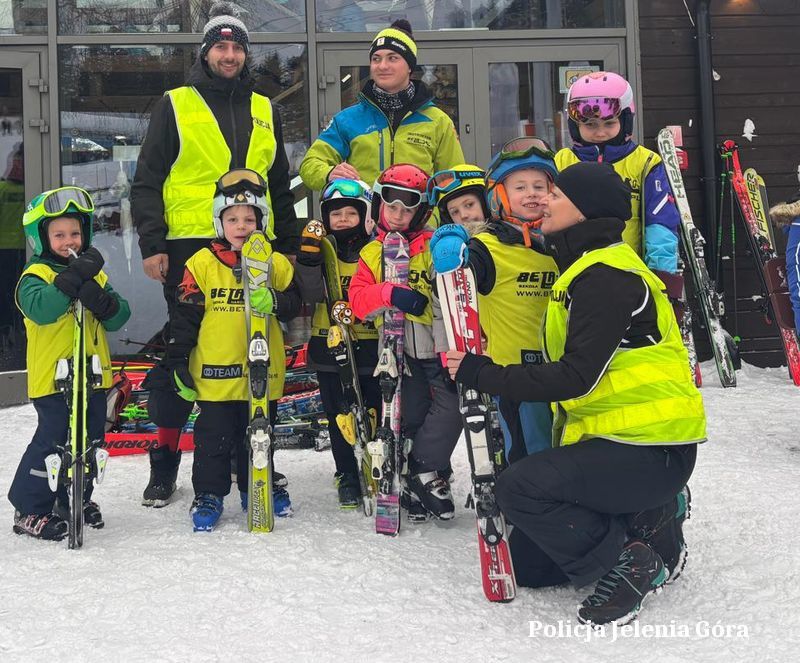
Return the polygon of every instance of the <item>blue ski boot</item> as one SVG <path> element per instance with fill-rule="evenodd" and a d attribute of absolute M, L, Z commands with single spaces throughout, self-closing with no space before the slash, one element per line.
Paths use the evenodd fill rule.
<path fill-rule="evenodd" d="M 290 498 L 287 490 L 282 487 L 276 486 L 273 491 L 273 512 L 275 516 L 282 517 L 293 516 L 293 511 Z M 248 506 L 248 493 L 240 490 L 240 498 L 242 509 L 246 513 Z"/>
<path fill-rule="evenodd" d="M 211 493 L 200 493 L 195 496 L 192 504 L 190 512 L 192 516 L 194 531 L 212 531 L 217 523 L 223 511 L 223 498 Z"/>

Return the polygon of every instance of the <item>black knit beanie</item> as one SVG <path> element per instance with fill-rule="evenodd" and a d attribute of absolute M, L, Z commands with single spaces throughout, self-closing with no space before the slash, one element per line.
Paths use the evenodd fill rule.
<path fill-rule="evenodd" d="M 631 190 L 627 183 L 623 181 L 611 165 L 603 162 L 581 162 L 566 168 L 560 172 L 555 181 L 555 185 L 562 191 L 587 219 L 612 217 L 625 221 L 631 217 Z"/>
<path fill-rule="evenodd" d="M 204 35 L 200 50 L 200 55 L 203 59 L 213 45 L 221 41 L 230 41 L 238 43 L 244 48 L 245 53 L 249 53 L 249 33 L 243 22 L 238 18 L 239 10 L 232 2 L 217 2 L 209 9 L 209 20 L 204 27 Z"/>
<path fill-rule="evenodd" d="M 413 72 L 417 62 L 417 46 L 414 40 L 411 25 L 406 19 L 398 19 L 392 23 L 390 27 L 384 29 L 377 33 L 371 45 L 369 54 L 370 58 L 377 50 L 386 49 L 391 50 L 399 54 L 405 59 L 410 68 Z"/>

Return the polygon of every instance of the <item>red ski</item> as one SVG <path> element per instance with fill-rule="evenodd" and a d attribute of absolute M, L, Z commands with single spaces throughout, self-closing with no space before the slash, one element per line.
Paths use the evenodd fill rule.
<path fill-rule="evenodd" d="M 508 541 L 506 522 L 496 502 L 494 491 L 497 473 L 502 469 L 504 445 L 496 410 L 490 397 L 473 389 L 468 389 L 458 384 L 459 402 L 471 469 L 472 491 L 472 502 L 476 511 L 483 590 L 488 600 L 494 602 L 509 602 L 516 597 L 516 585 Z M 481 335 L 477 302 L 477 291 L 472 270 L 460 268 L 437 276 L 438 291 L 450 349 L 482 354 Z"/>
<path fill-rule="evenodd" d="M 788 293 L 784 282 L 780 277 L 781 259 L 777 257 L 773 235 L 766 213 L 767 206 L 763 198 L 762 180 L 753 169 L 748 170 L 746 179 L 741 168 L 738 152 L 738 146 L 733 140 L 726 140 L 721 147 L 722 157 L 728 171 L 732 173 L 731 179 L 741 213 L 748 230 L 747 234 L 752 254 L 757 262 L 758 272 L 763 294 L 765 315 L 778 328 L 787 362 L 790 375 L 795 385 L 800 386 L 800 348 L 793 324 L 793 317 L 785 314 L 784 310 Z"/>

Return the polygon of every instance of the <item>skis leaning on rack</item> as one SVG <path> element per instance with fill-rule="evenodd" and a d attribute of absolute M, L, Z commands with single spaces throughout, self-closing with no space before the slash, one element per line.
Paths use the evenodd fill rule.
<path fill-rule="evenodd" d="M 762 301 L 763 310 L 767 318 L 777 326 L 790 374 L 794 384 L 800 386 L 800 348 L 795 330 L 785 273 L 785 259 L 776 255 L 776 246 L 771 225 L 767 217 L 768 204 L 763 179 L 752 169 L 742 173 L 738 152 L 738 145 L 732 140 L 725 140 L 721 147 L 721 155 L 726 169 L 731 175 L 731 180 L 740 212 L 745 223 L 750 250 L 756 263 L 763 296 Z"/>
<path fill-rule="evenodd" d="M 704 252 L 705 241 L 693 221 L 679 165 L 672 133 L 667 129 L 662 129 L 659 133 L 657 139 L 658 146 L 681 219 L 680 234 L 684 252 L 693 280 L 695 296 L 699 305 L 703 325 L 707 331 L 722 387 L 736 387 L 735 365 L 737 350 L 734 340 L 721 324 L 721 318 L 724 314 L 724 303 L 708 273 Z"/>
<path fill-rule="evenodd" d="M 337 415 L 336 422 L 343 436 L 353 447 L 358 468 L 363 511 L 366 516 L 372 516 L 376 491 L 376 485 L 371 473 L 371 461 L 366 447 L 373 438 L 374 420 L 363 400 L 353 346 L 353 329 L 354 317 L 340 273 L 334 237 L 326 237 L 322 222 L 314 222 L 319 224 L 317 231 L 322 238 L 321 249 L 324 268 L 323 275 L 329 317 L 331 324 L 327 334 L 327 347 L 336 364 L 342 386 L 347 412 Z"/>
<path fill-rule="evenodd" d="M 479 552 L 483 587 L 487 599 L 494 602 L 507 602 L 515 599 L 516 587 L 508 540 L 506 522 L 497 504 L 494 490 L 497 475 L 503 466 L 504 442 L 494 404 L 489 396 L 458 384 L 459 406 L 461 412 L 471 471 L 472 490 L 471 499 L 475 509 L 477 520 Z M 437 286 L 449 348 L 463 352 L 482 353 L 481 336 L 476 289 L 473 272 L 467 268 L 460 268 L 437 276 Z"/>
<path fill-rule="evenodd" d="M 371 475 L 377 486 L 375 525 L 377 533 L 396 536 L 400 529 L 400 475 L 402 470 L 401 385 L 404 364 L 403 360 L 405 315 L 396 308 L 390 307 L 384 312 L 378 360 L 374 375 L 378 377 L 382 398 L 382 414 L 374 438 L 367 446 L 371 459 Z M 391 232 L 384 237 L 382 252 L 383 281 L 401 285 L 407 285 L 410 258 L 408 241 L 401 233 Z"/>
<path fill-rule="evenodd" d="M 262 231 L 256 230 L 247 239 L 242 248 L 242 272 L 248 345 L 247 357 L 249 397 L 249 421 L 247 432 L 249 447 L 249 466 L 247 512 L 248 531 L 261 533 L 272 532 L 274 525 L 272 459 L 273 435 L 269 417 L 269 320 L 267 316 L 254 310 L 250 304 L 250 294 L 257 288 L 271 286 L 272 246 Z"/>
<path fill-rule="evenodd" d="M 81 302 L 76 299 L 72 303 L 73 323 L 73 342 L 71 358 L 58 360 L 56 367 L 55 385 L 64 394 L 69 410 L 69 439 L 66 447 L 46 457 L 45 462 L 49 487 L 54 492 L 58 492 L 59 485 L 64 485 L 69 500 L 68 519 L 68 549 L 83 547 L 84 517 L 84 490 L 87 482 L 95 480 L 98 484 L 102 482 L 109 454 L 103 445 L 103 439 L 89 441 L 87 418 L 88 404 L 92 394 L 102 383 L 102 368 L 99 355 L 86 356 L 85 310 Z"/>

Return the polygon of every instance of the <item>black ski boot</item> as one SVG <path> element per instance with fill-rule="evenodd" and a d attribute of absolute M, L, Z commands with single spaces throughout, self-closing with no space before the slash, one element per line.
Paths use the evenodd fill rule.
<path fill-rule="evenodd" d="M 157 508 L 163 507 L 170 503 L 176 491 L 176 482 L 181 456 L 181 451 L 173 452 L 166 448 L 157 448 L 149 452 L 151 470 L 149 482 L 143 493 L 142 505 Z"/>
<path fill-rule="evenodd" d="M 668 572 L 667 584 L 674 582 L 680 575 L 686 563 L 688 549 L 683 536 L 683 523 L 690 517 L 691 503 L 691 494 L 687 485 L 674 498 L 665 504 L 650 510 L 635 513 L 629 518 L 628 537 L 643 540 L 662 558 Z"/>
<path fill-rule="evenodd" d="M 600 579 L 593 593 L 584 600 L 578 609 L 577 616 L 580 623 L 596 626 L 604 626 L 609 624 L 624 625 L 634 620 L 638 614 L 645 597 L 658 591 L 667 579 L 667 572 L 661 557 L 642 541 L 631 541 L 622 551 L 615 567 Z"/>
<path fill-rule="evenodd" d="M 341 473 L 337 472 L 335 475 L 335 483 L 337 488 L 338 494 L 339 507 L 344 510 L 349 510 L 358 508 L 361 502 L 361 493 L 359 477 L 356 473 Z"/>
<path fill-rule="evenodd" d="M 102 514 L 98 505 L 93 501 L 90 500 L 85 502 L 83 507 L 84 519 L 85 525 L 94 529 L 100 529 L 104 527 L 104 522 Z"/>
<path fill-rule="evenodd" d="M 57 541 L 63 540 L 68 535 L 68 522 L 55 513 L 41 514 L 33 514 L 29 515 L 21 514 L 17 511 L 14 516 L 13 530 L 17 535 L 25 534 L 32 537 L 44 540 Z"/>
<path fill-rule="evenodd" d="M 415 494 L 428 512 L 436 518 L 442 520 L 449 520 L 453 518 L 455 510 L 453 499 L 448 481 L 441 476 L 437 471 L 414 474 L 407 480 L 410 491 Z"/>
<path fill-rule="evenodd" d="M 427 522 L 431 519 L 431 515 L 424 506 L 417 495 L 410 490 L 405 480 L 403 480 L 399 506 L 407 512 L 407 519 L 409 523 L 416 524 Z"/>

